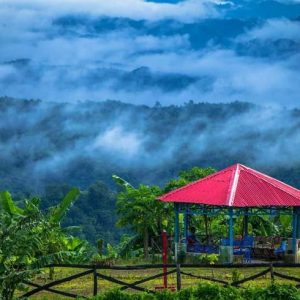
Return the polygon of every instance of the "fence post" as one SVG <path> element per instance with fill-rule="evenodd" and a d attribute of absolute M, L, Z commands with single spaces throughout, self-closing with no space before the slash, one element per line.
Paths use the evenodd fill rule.
<path fill-rule="evenodd" d="M 273 263 L 271 263 L 270 266 L 271 282 L 273 285 L 274 282 L 274 277 L 275 279 L 274 274 Z"/>
<path fill-rule="evenodd" d="M 177 277 L 176 275 L 177 283 L 177 291 L 180 291 L 181 289 L 181 277 L 180 264 L 177 263 L 176 266 L 176 273 Z"/>
<path fill-rule="evenodd" d="M 93 266 L 93 296 L 97 296 L 98 291 L 97 276 L 97 270 L 96 266 Z"/>

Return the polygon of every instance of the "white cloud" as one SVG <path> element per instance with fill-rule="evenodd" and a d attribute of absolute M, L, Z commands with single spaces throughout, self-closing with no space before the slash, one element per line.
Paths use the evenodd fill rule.
<path fill-rule="evenodd" d="M 300 75 L 299 64 L 300 56 L 296 55 L 284 60 L 273 61 L 272 63 L 267 59 L 263 59 L 252 57 L 242 57 L 237 55 L 231 50 L 212 50 L 201 53 L 191 51 L 180 53 L 149 54 L 138 58 L 135 63 L 138 65 L 142 63 L 157 71 L 169 73 L 179 73 L 198 77 L 199 78 L 211 78 L 213 81 L 213 85 L 206 88 L 196 84 L 176 95 L 177 99 L 190 99 L 213 102 L 241 100 L 259 103 L 272 103 L 289 105 L 298 104 L 300 91 L 300 87 L 296 82 Z"/>
<path fill-rule="evenodd" d="M 170 3 L 161 3 L 147 2 L 143 0 L 63 0 L 65 1 L 57 0 L 48 1 L 38 0 L 1 0 L 0 5 L 6 9 L 16 10 L 20 13 L 24 14 L 28 13 L 32 14 L 37 13 L 45 15 L 57 15 L 69 13 L 78 14 L 88 14 L 96 16 L 123 17 L 139 20 L 144 20 L 155 21 L 163 19 L 175 19 L 187 22 L 190 22 L 196 19 L 213 16 L 217 15 L 216 11 L 210 1 L 194 0 L 188 0 L 174 4 Z"/>
<path fill-rule="evenodd" d="M 136 19 L 157 20 L 169 17 L 186 21 L 192 21 L 211 10 L 203 1 L 190 0 L 175 4 L 146 2 L 141 0 L 89 0 L 85 1 L 73 0 L 62 1 L 54 0 L 50 2 L 34 0 L 0 0 L 0 62 L 22 58 L 32 58 L 33 74 L 24 72 L 24 68 L 2 65 L 0 69 L 0 87 L 2 93 L 17 97 L 40 98 L 53 101 L 81 99 L 104 100 L 108 98 L 137 103 L 151 104 L 159 100 L 165 104 L 186 102 L 190 99 L 212 102 L 242 100 L 260 103 L 276 103 L 288 105 L 299 104 L 300 87 L 296 82 L 300 75 L 299 65 L 300 61 L 299 55 L 291 55 L 287 58 L 271 61 L 267 58 L 239 56 L 232 50 L 208 47 L 202 50 L 195 50 L 191 47 L 188 35 L 180 35 L 174 30 L 172 35 L 161 36 L 148 34 L 143 30 L 122 28 L 104 33 L 91 34 L 83 25 L 81 33 L 61 35 L 58 30 L 52 23 L 53 18 L 74 13 L 85 13 L 96 16 L 104 15 L 115 16 L 124 16 Z M 163 90 L 155 83 L 133 91 L 126 88 L 126 83 L 114 85 L 118 78 L 106 76 L 106 80 L 97 68 L 118 68 L 124 71 L 130 71 L 145 65 L 154 72 L 161 74 L 182 74 L 200 79 L 186 88 L 175 90 Z M 299 40 L 299 23 L 286 20 L 270 20 L 237 38 L 237 42 L 255 38 L 264 39 L 289 38 Z M 90 72 L 96 78 L 92 87 L 84 83 Z"/>
<path fill-rule="evenodd" d="M 133 155 L 137 154 L 140 149 L 141 143 L 140 139 L 138 137 L 135 133 L 126 131 L 120 127 L 114 127 L 100 134 L 95 140 L 92 146 L 92 150 L 102 149 L 109 151 L 114 151 L 118 152 L 122 154 L 123 153 L 129 155 Z"/>
<path fill-rule="evenodd" d="M 271 20 L 268 20 L 263 24 L 249 31 L 245 34 L 241 36 L 236 40 L 243 41 L 255 39 L 266 40 L 271 39 L 269 40 L 283 39 L 300 40 L 300 22 L 291 21 L 286 19 L 275 19 Z"/>

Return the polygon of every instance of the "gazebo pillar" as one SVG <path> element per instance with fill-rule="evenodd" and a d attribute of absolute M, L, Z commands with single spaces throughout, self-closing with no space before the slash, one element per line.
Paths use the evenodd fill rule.
<path fill-rule="evenodd" d="M 188 229 L 188 218 L 189 218 L 187 205 L 185 205 L 184 214 L 184 237 L 186 245 L 187 245 Z"/>
<path fill-rule="evenodd" d="M 296 252 L 297 251 L 296 246 L 298 223 L 299 223 L 298 220 L 297 208 L 295 207 L 293 208 L 292 223 L 292 250 L 294 255 L 296 256 Z M 295 261 L 296 259 L 296 257 L 295 256 Z"/>
<path fill-rule="evenodd" d="M 298 207 L 293 207 L 293 220 L 292 243 L 292 249 L 294 257 L 294 262 L 296 263 L 300 263 L 300 255 L 298 245 L 298 241 L 300 238 L 300 208 Z"/>
<path fill-rule="evenodd" d="M 178 263 L 178 259 L 179 245 L 179 210 L 180 204 L 178 203 L 174 203 L 175 213 L 175 252 L 174 254 L 175 258 L 175 262 Z"/>
<path fill-rule="evenodd" d="M 248 224 L 249 220 L 248 211 L 249 211 L 248 208 L 245 208 L 244 213 L 244 233 L 243 231 L 244 237 L 248 235 Z"/>
<path fill-rule="evenodd" d="M 229 248 L 229 259 L 228 259 L 231 264 L 233 261 L 233 251 L 234 237 L 233 220 L 233 209 L 231 206 L 229 209 Z"/>
<path fill-rule="evenodd" d="M 300 238 L 300 208 L 298 207 L 293 207 L 293 211 L 292 230 L 292 251 L 294 258 L 294 262 L 296 263 L 300 263 L 300 250 L 298 244 L 298 242 Z"/>

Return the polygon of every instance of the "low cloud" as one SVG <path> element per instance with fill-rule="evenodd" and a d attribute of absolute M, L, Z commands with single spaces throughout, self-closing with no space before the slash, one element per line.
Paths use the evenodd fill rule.
<path fill-rule="evenodd" d="M 106 150 L 109 152 L 113 151 L 118 153 L 122 155 L 122 154 L 127 155 L 137 155 L 141 150 L 142 152 L 141 145 L 141 141 L 135 133 L 130 132 L 126 132 L 123 128 L 119 126 L 120 127 L 114 127 L 109 129 L 97 136 L 94 142 L 91 147 L 92 150 Z"/>
<path fill-rule="evenodd" d="M 79 180 L 81 184 L 88 184 L 100 178 L 108 181 L 111 173 L 126 174 L 138 174 L 138 182 L 155 182 L 160 171 L 169 177 L 175 175 L 165 174 L 172 170 L 177 173 L 178 166 L 211 165 L 220 168 L 237 161 L 265 170 L 275 168 L 291 168 L 300 164 L 298 152 L 300 144 L 299 123 L 299 112 L 280 108 L 260 107 L 244 104 L 219 105 L 213 106 L 206 104 L 165 107 L 150 108 L 145 106 L 138 107 L 117 102 L 97 103 L 84 102 L 75 104 L 26 103 L 21 100 L 22 105 L 9 101 L 6 105 L 2 104 L 0 133 L 2 138 L 0 142 L 0 153 L 2 176 L 1 185 L 5 186 L 5 180 L 17 177 L 20 182 L 37 190 L 47 183 L 54 181 L 71 183 Z M 8 182 L 8 185 L 17 186 L 19 182 Z"/>
<path fill-rule="evenodd" d="M 189 100 L 215 102 L 228 102 L 237 100 L 268 104 L 293 106 L 298 105 L 300 89 L 296 79 L 300 77 L 299 60 L 299 22 L 285 19 L 258 21 L 256 27 L 245 22 L 244 34 L 231 32 L 231 23 L 211 22 L 205 18 L 215 15 L 212 3 L 192 0 L 175 3 L 156 3 L 139 0 L 89 1 L 70 0 L 61 2 L 57 0 L 49 2 L 34 0 L 7 0 L 0 3 L 0 89 L 2 94 L 15 97 L 38 98 L 59 102 L 64 101 L 117 99 L 137 104 L 152 104 L 159 100 L 162 104 L 180 104 Z M 228 37 L 224 36 L 225 42 L 220 41 L 212 34 L 212 39 L 201 47 L 196 45 L 198 40 L 191 42 L 191 32 L 199 32 L 199 40 L 205 32 L 196 26 L 205 24 L 212 33 L 225 30 L 221 27 L 227 25 Z M 133 20 L 143 20 L 132 25 Z M 128 18 L 120 23 L 120 17 Z M 56 22 L 60 18 L 64 18 L 64 22 Z"/>
<path fill-rule="evenodd" d="M 50 2 L 35 0 L 3 0 L 1 6 L 8 11 L 16 11 L 23 16 L 27 16 L 31 17 L 35 14 L 39 14 L 53 16 L 68 14 L 86 14 L 96 16 L 121 17 L 137 20 L 142 20 L 157 21 L 163 19 L 174 19 L 186 22 L 191 22 L 200 18 L 216 16 L 218 14 L 210 1 L 188 0 L 177 3 L 161 3 L 149 2 L 142 0 L 64 0 L 63 2 L 59 0 L 53 0 Z"/>
<path fill-rule="evenodd" d="M 300 22 L 297 22 L 286 19 L 271 19 L 273 20 L 268 20 L 260 26 L 257 27 L 249 31 L 236 40 L 244 41 L 256 39 L 265 40 L 289 39 L 293 41 L 300 41 Z"/>

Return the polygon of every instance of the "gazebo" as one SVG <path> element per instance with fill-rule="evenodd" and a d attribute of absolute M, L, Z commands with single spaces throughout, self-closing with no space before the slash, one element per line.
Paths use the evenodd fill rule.
<path fill-rule="evenodd" d="M 244 234 L 248 235 L 248 217 L 255 215 L 273 215 L 281 214 L 292 215 L 292 253 L 296 259 L 298 251 L 297 239 L 300 237 L 300 190 L 286 184 L 269 176 L 250 168 L 240 164 L 236 164 L 209 176 L 172 191 L 159 197 L 159 200 L 167 202 L 173 202 L 175 210 L 175 260 L 178 260 L 179 235 L 179 213 L 184 213 L 184 236 L 187 237 L 187 217 L 195 213 L 205 215 L 218 215 L 221 211 L 225 211 L 229 217 L 229 233 L 228 237 L 229 241 L 229 259 L 232 263 L 234 240 L 234 233 L 233 229 L 234 221 L 234 216 L 244 216 Z M 192 211 L 192 207 L 197 209 Z"/>

